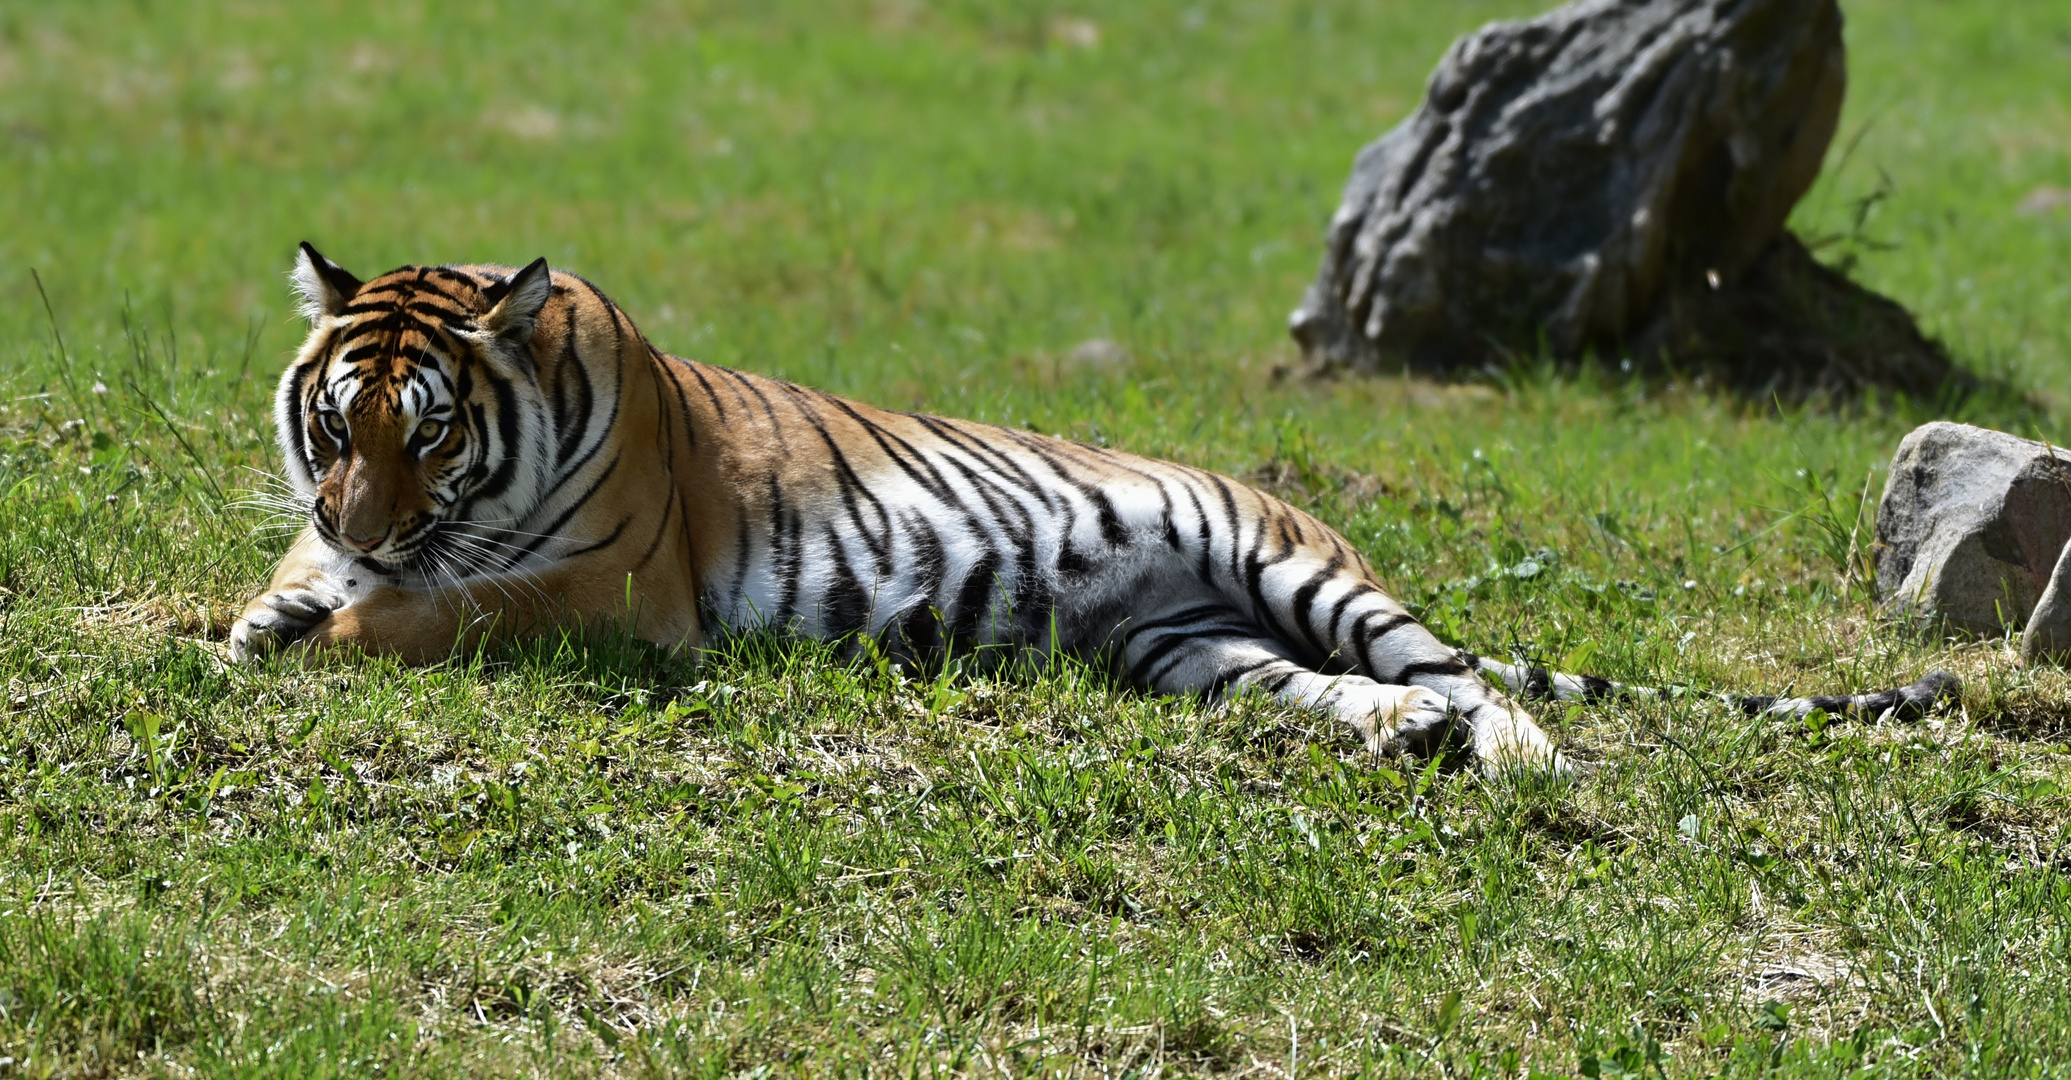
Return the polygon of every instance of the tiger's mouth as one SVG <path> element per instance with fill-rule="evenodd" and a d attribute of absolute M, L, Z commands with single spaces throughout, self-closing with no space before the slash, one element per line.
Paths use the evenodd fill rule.
<path fill-rule="evenodd" d="M 319 534 L 328 546 L 355 564 L 371 571 L 393 577 L 425 569 L 439 523 L 435 521 L 414 530 L 406 536 L 391 537 L 374 550 L 357 549 L 344 543 L 335 526 L 318 515 L 314 519 Z M 428 581 L 433 575 L 427 572 L 421 575 Z"/>
<path fill-rule="evenodd" d="M 430 559 L 436 527 L 435 522 L 417 530 L 407 536 L 394 538 L 378 556 L 378 560 L 387 566 L 391 572 L 424 571 Z"/>
<path fill-rule="evenodd" d="M 365 571 L 422 588 L 450 587 L 472 578 L 509 571 L 517 545 L 496 538 L 493 528 L 484 536 L 485 526 L 463 519 L 429 515 L 410 521 L 409 532 L 390 536 L 373 550 L 360 549 L 344 542 L 335 523 L 320 506 L 311 518 L 319 535 L 331 549 Z"/>

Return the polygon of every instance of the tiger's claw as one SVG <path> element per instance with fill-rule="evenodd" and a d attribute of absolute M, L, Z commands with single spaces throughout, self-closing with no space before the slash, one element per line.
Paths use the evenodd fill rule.
<path fill-rule="evenodd" d="M 249 604 L 230 630 L 230 645 L 233 659 L 241 663 L 247 663 L 280 650 L 302 639 L 331 617 L 331 613 L 342 604 L 343 598 L 311 587 L 286 589 L 262 595 Z"/>

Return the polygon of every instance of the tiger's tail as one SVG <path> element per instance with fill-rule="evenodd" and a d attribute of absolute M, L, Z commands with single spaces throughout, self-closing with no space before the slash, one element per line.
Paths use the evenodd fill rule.
<path fill-rule="evenodd" d="M 1952 673 L 1938 670 L 1927 673 L 1909 685 L 1873 693 L 1851 695 L 1787 696 L 1711 692 L 1711 696 L 1749 716 L 1763 715 L 1801 718 L 1819 709 L 1831 715 L 1906 720 L 1924 718 L 1938 703 L 1958 696 L 1962 681 Z M 1660 688 L 1628 686 L 1592 676 L 1556 672 L 1523 659 L 1509 664 L 1462 651 L 1459 658 L 1477 673 L 1504 686 L 1521 697 L 1531 699 L 1585 702 L 1660 698 L 1668 692 Z"/>

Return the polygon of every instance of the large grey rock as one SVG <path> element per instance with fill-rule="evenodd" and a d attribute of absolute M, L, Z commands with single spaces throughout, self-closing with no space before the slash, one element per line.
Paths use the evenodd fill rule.
<path fill-rule="evenodd" d="M 1312 364 L 1375 370 L 1405 365 L 1425 371 L 1474 367 L 1506 351 L 1533 352 L 1542 341 L 1560 357 L 1624 338 L 1655 319 L 1677 297 L 1730 288 L 1775 242 L 1793 205 L 1814 180 L 1835 127 L 1846 85 L 1841 16 L 1834 0 L 1579 0 L 1532 21 L 1494 23 L 1456 42 L 1430 78 L 1426 100 L 1409 119 L 1361 151 L 1330 226 L 1322 269 L 1290 324 Z"/>
<path fill-rule="evenodd" d="M 1933 627 L 1989 635 L 2025 626 L 2057 567 L 2071 533 L 2071 453 L 1997 431 L 1948 422 L 1933 422 L 1915 429 L 1902 442 L 1891 464 L 1877 515 L 1875 551 L 1878 587 L 1886 611 Z"/>

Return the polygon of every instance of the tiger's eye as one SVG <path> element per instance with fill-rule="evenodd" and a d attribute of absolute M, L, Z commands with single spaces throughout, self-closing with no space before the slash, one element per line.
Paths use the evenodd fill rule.
<path fill-rule="evenodd" d="M 420 423 L 416 433 L 419 438 L 428 442 L 435 442 L 442 434 L 446 425 L 440 421 L 432 419 L 427 419 Z"/>
<path fill-rule="evenodd" d="M 327 432 L 341 441 L 346 438 L 348 431 L 346 422 L 340 413 L 333 410 L 324 410 L 319 413 L 319 419 Z"/>

